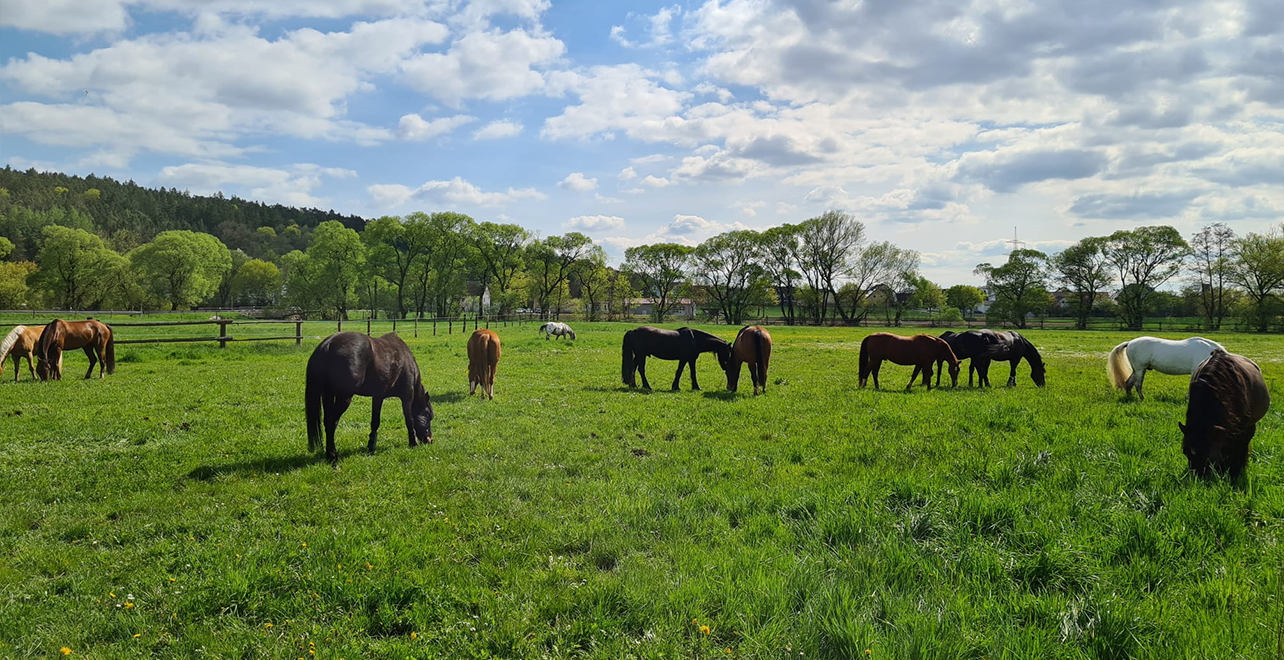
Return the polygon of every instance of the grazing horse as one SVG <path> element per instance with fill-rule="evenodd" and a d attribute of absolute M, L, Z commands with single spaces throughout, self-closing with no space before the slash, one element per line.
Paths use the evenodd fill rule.
<path fill-rule="evenodd" d="M 1139 400 L 1144 400 L 1143 385 L 1146 371 L 1152 369 L 1164 374 L 1175 375 L 1191 374 L 1214 350 L 1225 349 L 1219 343 L 1200 337 L 1193 337 L 1178 341 L 1143 336 L 1121 343 L 1113 348 L 1108 355 L 1106 369 L 1113 387 L 1125 389 L 1127 396 L 1135 387 Z"/>
<path fill-rule="evenodd" d="M 576 339 L 575 333 L 567 324 L 559 322 L 547 322 L 539 328 L 539 332 L 544 333 L 547 340 L 554 336 L 563 337 L 568 336 L 572 340 Z"/>
<path fill-rule="evenodd" d="M 45 326 L 29 326 L 17 325 L 0 343 L 0 374 L 3 373 L 4 363 L 10 355 L 13 355 L 15 382 L 18 382 L 20 373 L 20 362 L 22 357 L 26 357 L 30 374 L 34 381 L 36 376 L 32 360 L 38 339 Z"/>
<path fill-rule="evenodd" d="M 499 337 L 494 331 L 484 328 L 476 330 L 467 341 L 467 352 L 469 359 L 469 370 L 470 396 L 476 393 L 478 386 L 481 386 L 484 395 L 493 400 L 493 391 L 497 365 L 501 355 L 501 347 Z"/>
<path fill-rule="evenodd" d="M 767 330 L 759 326 L 745 326 L 740 330 L 731 346 L 730 358 L 725 367 L 728 380 L 727 389 L 732 392 L 736 392 L 742 363 L 748 363 L 755 396 L 759 394 L 759 387 L 764 394 L 766 392 L 767 373 L 772 347 L 772 339 Z"/>
<path fill-rule="evenodd" d="M 1016 370 L 1021 360 L 1025 359 L 1031 367 L 1031 378 L 1038 388 L 1045 386 L 1046 368 L 1036 348 L 1024 337 L 1015 331 L 996 331 L 987 329 L 966 332 L 955 336 L 955 341 L 947 340 L 953 350 L 956 343 L 971 351 L 981 349 L 977 353 L 970 352 L 969 381 L 970 387 L 973 370 L 978 374 L 978 386 L 989 386 L 988 369 L 992 361 L 1010 361 L 1010 373 L 1007 386 L 1012 387 L 1016 385 Z M 936 383 L 939 387 L 939 371 Z M 974 338 L 966 339 L 971 334 Z"/>
<path fill-rule="evenodd" d="M 372 416 L 367 451 L 374 454 L 383 401 L 388 398 L 400 398 L 410 445 L 433 442 L 431 425 L 434 415 L 430 398 L 423 385 L 419 368 L 412 352 L 395 332 L 374 338 L 355 332 L 341 332 L 329 336 L 318 345 L 309 358 L 306 369 L 305 403 L 309 450 L 314 451 L 319 447 L 324 423 L 326 457 L 332 465 L 338 460 L 334 436 L 337 425 L 355 395 L 372 397 Z"/>
<path fill-rule="evenodd" d="M 650 356 L 665 360 L 678 360 L 679 364 L 671 389 L 677 392 L 683 370 L 690 363 L 692 391 L 700 390 L 697 379 L 696 362 L 699 355 L 706 352 L 715 352 L 724 370 L 730 359 L 730 345 L 724 340 L 710 333 L 686 327 L 674 331 L 647 326 L 641 326 L 625 333 L 622 345 L 622 382 L 631 388 L 636 386 L 635 372 L 641 375 L 644 389 L 651 390 L 645 371 L 646 358 Z"/>
<path fill-rule="evenodd" d="M 1270 396 L 1259 367 L 1249 359 L 1218 348 L 1213 350 L 1209 358 L 1196 368 L 1191 380 L 1185 424 L 1177 423 L 1183 434 L 1182 449 L 1188 460 L 1188 467 L 1200 476 L 1207 476 L 1210 468 L 1227 472 L 1233 480 L 1244 470 L 1257 422 L 1263 418 L 1269 408 Z"/>
<path fill-rule="evenodd" d="M 108 326 L 92 318 L 84 321 L 67 322 L 57 318 L 45 327 L 35 345 L 35 354 L 37 359 L 36 372 L 42 380 L 62 380 L 62 357 L 65 350 L 82 348 L 89 359 L 89 367 L 84 378 L 90 378 L 96 363 L 99 367 L 99 377 L 114 373 L 115 365 L 113 333 Z"/>
<path fill-rule="evenodd" d="M 883 359 L 902 365 L 914 365 L 914 370 L 905 391 L 909 391 L 919 374 L 923 373 L 923 383 L 929 391 L 932 387 L 931 378 L 934 363 L 941 361 L 948 363 L 953 386 L 958 386 L 959 362 L 947 342 L 939 338 L 924 334 L 908 337 L 882 332 L 878 332 L 865 337 L 861 344 L 859 356 L 859 385 L 864 388 L 870 375 L 873 375 L 875 390 L 880 389 L 879 373 Z"/>
<path fill-rule="evenodd" d="M 965 359 L 969 359 L 969 387 L 973 386 L 973 377 L 978 371 L 978 363 L 977 358 L 985 353 L 995 346 L 998 340 L 992 331 L 986 332 L 975 330 L 970 330 L 962 333 L 947 331 L 941 334 L 940 338 L 949 344 L 957 359 L 961 361 Z M 937 362 L 937 379 L 936 386 L 940 386 L 941 362 Z"/>

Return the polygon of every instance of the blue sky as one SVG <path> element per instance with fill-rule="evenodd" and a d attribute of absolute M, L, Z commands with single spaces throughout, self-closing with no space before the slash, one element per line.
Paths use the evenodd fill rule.
<path fill-rule="evenodd" d="M 697 242 L 724 230 L 801 221 L 833 207 L 848 210 L 866 223 L 868 237 L 921 251 L 925 274 L 945 284 L 977 281 L 970 271 L 978 262 L 1000 260 L 1014 227 L 1029 245 L 1052 253 L 1081 237 L 1147 224 L 1170 223 L 1189 235 L 1208 222 L 1225 221 L 1240 233 L 1266 230 L 1284 219 L 1284 83 L 1280 75 L 1284 4 L 1273 0 L 1142 2 L 986 0 L 717 0 L 676 3 L 576 1 L 236 0 L 0 0 L 0 160 L 14 166 L 106 175 L 153 185 L 325 208 L 368 216 L 454 209 L 482 220 L 517 222 L 544 235 L 577 229 L 591 235 L 617 260 L 627 246 L 659 241 Z"/>

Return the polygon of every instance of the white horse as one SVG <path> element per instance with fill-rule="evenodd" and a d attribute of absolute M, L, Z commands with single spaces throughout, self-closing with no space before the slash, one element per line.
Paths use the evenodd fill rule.
<path fill-rule="evenodd" d="M 1144 400 L 1143 383 L 1146 371 L 1152 369 L 1164 374 L 1175 375 L 1191 374 L 1216 349 L 1224 349 L 1219 343 L 1200 337 L 1193 337 L 1179 341 L 1143 336 L 1121 343 L 1112 349 L 1107 359 L 1107 374 L 1114 387 L 1125 389 L 1129 395 L 1135 386 L 1139 400 Z"/>
<path fill-rule="evenodd" d="M 545 333 L 546 341 L 555 335 L 561 337 L 569 336 L 572 340 L 576 339 L 576 334 L 567 324 L 559 322 L 547 322 L 539 328 L 539 332 Z"/>

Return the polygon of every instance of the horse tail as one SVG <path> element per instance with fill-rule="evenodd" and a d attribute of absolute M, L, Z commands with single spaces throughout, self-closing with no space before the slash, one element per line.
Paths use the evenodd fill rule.
<path fill-rule="evenodd" d="M 1133 368 L 1127 355 L 1127 348 L 1130 342 L 1123 342 L 1112 349 L 1107 360 L 1107 373 L 1111 383 L 1116 388 L 1122 389 L 1133 373 Z"/>
<path fill-rule="evenodd" d="M 0 343 L 0 373 L 3 373 L 4 361 L 8 359 L 9 354 L 13 347 L 26 330 L 26 326 L 18 325 L 11 331 L 5 337 Z"/>
<path fill-rule="evenodd" d="M 321 411 L 322 407 L 322 390 L 324 386 L 322 370 L 318 366 L 314 368 L 315 353 L 309 360 L 306 372 L 305 383 L 305 399 L 306 423 L 308 439 L 308 448 L 310 452 L 316 451 L 323 443 Z"/>
<path fill-rule="evenodd" d="M 869 337 L 867 336 L 862 340 L 859 352 L 859 374 L 862 385 L 868 376 L 870 371 L 870 358 Z"/>
<path fill-rule="evenodd" d="M 624 334 L 622 345 L 622 378 L 623 384 L 631 387 L 635 386 L 635 382 L 634 373 L 636 368 L 633 351 L 630 345 L 630 336 L 633 331 L 629 331 Z"/>
<path fill-rule="evenodd" d="M 107 333 L 107 337 L 104 355 L 105 365 L 107 374 L 114 374 L 115 365 L 114 346 L 114 333 L 109 326 L 104 326 Z"/>
<path fill-rule="evenodd" d="M 765 388 L 765 380 L 770 354 L 770 350 L 765 339 L 763 331 L 759 330 L 754 333 L 757 352 L 757 360 L 760 377 L 763 381 L 762 384 Z"/>

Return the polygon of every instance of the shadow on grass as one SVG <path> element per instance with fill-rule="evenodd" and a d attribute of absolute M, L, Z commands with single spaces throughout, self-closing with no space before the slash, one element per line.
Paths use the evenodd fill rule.
<path fill-rule="evenodd" d="M 431 402 L 435 404 L 440 403 L 453 403 L 468 399 L 468 395 L 465 391 L 455 390 L 451 390 L 435 394 L 429 392 Z"/>
<path fill-rule="evenodd" d="M 313 453 L 304 451 L 300 454 L 256 459 L 225 465 L 202 465 L 192 470 L 185 478 L 200 481 L 208 481 L 221 476 L 232 474 L 276 474 L 293 471 L 317 464 L 327 463 L 324 451 Z M 355 455 L 368 453 L 364 448 L 349 448 L 338 451 L 340 463 L 345 459 Z"/>

